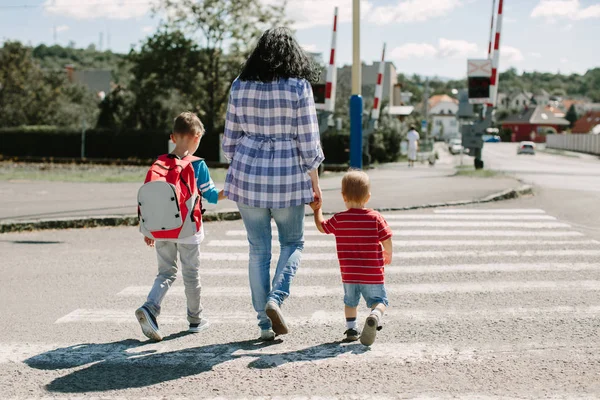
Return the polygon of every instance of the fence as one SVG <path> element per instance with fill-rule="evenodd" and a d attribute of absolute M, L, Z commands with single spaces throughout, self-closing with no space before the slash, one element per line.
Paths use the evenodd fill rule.
<path fill-rule="evenodd" d="M 586 134 L 553 134 L 546 136 L 546 147 L 556 149 L 572 151 L 600 155 L 600 135 Z"/>

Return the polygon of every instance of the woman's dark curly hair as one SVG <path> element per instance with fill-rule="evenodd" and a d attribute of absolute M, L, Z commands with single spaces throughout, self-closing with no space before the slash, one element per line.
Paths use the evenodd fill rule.
<path fill-rule="evenodd" d="M 271 82 L 280 79 L 294 78 L 305 79 L 312 83 L 318 82 L 320 77 L 320 70 L 310 59 L 298 43 L 289 29 L 284 27 L 277 27 L 265 31 L 259 40 L 257 45 L 247 60 L 240 75 L 239 79 L 243 81 L 252 81 Z"/>

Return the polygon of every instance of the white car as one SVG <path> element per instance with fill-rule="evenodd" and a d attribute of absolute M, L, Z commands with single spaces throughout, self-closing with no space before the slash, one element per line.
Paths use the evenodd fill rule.
<path fill-rule="evenodd" d="M 536 147 L 535 143 L 530 141 L 524 141 L 519 143 L 517 150 L 517 154 L 528 154 L 535 155 L 535 151 Z"/>
<path fill-rule="evenodd" d="M 463 150 L 462 141 L 461 139 L 451 139 L 449 143 L 449 152 L 454 155 L 455 154 L 459 154 Z"/>

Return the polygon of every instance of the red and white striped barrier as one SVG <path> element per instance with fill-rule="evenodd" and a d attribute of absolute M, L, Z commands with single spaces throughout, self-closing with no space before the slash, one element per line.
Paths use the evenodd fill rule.
<path fill-rule="evenodd" d="M 326 89 L 325 98 L 325 111 L 334 112 L 335 106 L 336 83 L 337 75 L 337 71 L 335 63 L 336 42 L 337 36 L 338 8 L 339 7 L 335 7 L 334 12 L 334 17 L 330 58 L 327 73 Z"/>
<path fill-rule="evenodd" d="M 491 106 L 495 106 L 496 104 L 498 89 L 498 82 L 499 80 L 498 71 L 500 52 L 500 38 L 502 25 L 503 11 L 503 0 L 499 0 L 497 21 L 496 22 L 496 35 L 494 45 L 494 51 L 492 61 L 492 73 L 490 85 L 490 102 Z"/>
<path fill-rule="evenodd" d="M 377 121 L 379 117 L 380 113 L 381 102 L 383 89 L 383 78 L 385 62 L 385 48 L 386 46 L 384 42 L 382 55 L 381 60 L 379 67 L 377 82 L 375 92 L 375 96 L 371 115 L 371 119 Z"/>
<path fill-rule="evenodd" d="M 494 36 L 493 34 L 495 11 L 496 11 L 495 6 L 495 0 L 493 0 L 492 3 L 492 12 L 491 16 L 490 33 L 489 38 L 488 55 L 488 59 L 491 60 L 492 58 L 493 40 Z"/>

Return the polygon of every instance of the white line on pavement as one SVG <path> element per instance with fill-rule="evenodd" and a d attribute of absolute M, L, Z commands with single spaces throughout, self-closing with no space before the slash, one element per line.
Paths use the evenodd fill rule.
<path fill-rule="evenodd" d="M 520 215 L 522 214 L 512 215 L 501 214 L 495 215 L 485 214 L 481 215 L 459 214 L 387 214 L 383 215 L 386 220 L 467 220 L 490 221 L 515 220 L 524 221 L 556 220 L 555 217 L 547 215 Z"/>
<path fill-rule="evenodd" d="M 440 214 L 545 214 L 545 211 L 541 209 L 436 209 L 433 213 Z"/>
<path fill-rule="evenodd" d="M 497 228 L 501 227 L 506 228 L 519 228 L 536 229 L 559 228 L 570 228 L 569 224 L 557 222 L 528 222 L 506 221 L 437 221 L 425 220 L 421 221 L 409 220 L 404 221 L 390 220 L 387 225 L 394 227 L 438 227 L 442 228 L 453 227 L 476 227 Z M 316 229 L 313 223 L 306 223 L 304 227 Z M 272 223 L 272 227 L 276 227 L 275 223 Z"/>
<path fill-rule="evenodd" d="M 414 294 L 459 293 L 468 293 L 542 291 L 561 291 L 565 290 L 576 291 L 600 291 L 600 280 L 579 280 L 575 281 L 491 281 L 469 282 L 452 282 L 409 284 L 396 284 L 386 285 L 386 291 L 393 295 Z M 340 284 L 338 287 L 322 286 L 293 286 L 292 291 L 292 297 L 323 297 L 343 295 L 343 289 Z M 250 297 L 250 292 L 247 286 L 222 287 L 202 287 L 202 296 L 233 297 Z M 150 286 L 128 286 L 116 295 L 124 297 L 137 297 L 142 298 L 146 297 L 150 290 Z M 184 286 L 176 286 L 170 289 L 169 293 L 176 296 L 184 296 Z"/>
<path fill-rule="evenodd" d="M 498 247 L 507 246 L 530 247 L 541 246 L 572 245 L 576 246 L 581 245 L 589 245 L 600 244 L 600 241 L 594 240 L 530 240 L 526 241 L 520 240 L 405 240 L 403 241 L 395 241 L 392 245 L 396 248 L 421 247 L 460 247 L 481 246 Z M 206 246 L 223 248 L 228 247 L 248 247 L 248 241 L 245 239 L 241 240 L 211 240 L 206 243 Z M 335 248 L 336 244 L 333 235 L 324 235 L 323 238 L 328 238 L 332 240 L 308 240 L 304 242 L 305 249 L 316 248 Z M 273 239 L 272 244 L 273 247 L 279 247 L 279 242 Z"/>
<path fill-rule="evenodd" d="M 455 237 L 462 236 L 505 237 L 564 237 L 583 236 L 582 233 L 574 231 L 554 231 L 532 230 L 446 230 L 415 230 L 393 229 L 394 236 L 419 236 L 438 237 L 448 236 Z M 226 232 L 226 236 L 246 236 L 246 230 L 230 230 Z M 328 236 L 316 230 L 304 230 L 304 236 Z M 277 237 L 277 231 L 273 229 L 272 233 L 273 237 Z"/>
<path fill-rule="evenodd" d="M 600 250 L 574 249 L 566 250 L 496 250 L 492 251 L 478 250 L 464 250 L 432 251 L 394 252 L 393 257 L 403 259 L 426 259 L 437 258 L 460 257 L 544 257 L 553 256 L 557 257 L 576 256 L 600 256 Z M 222 253 L 200 252 L 200 259 L 214 261 L 249 261 L 249 253 Z M 304 253 L 301 260 L 308 261 L 316 261 L 337 260 L 337 254 L 333 252 L 327 253 Z"/>
<path fill-rule="evenodd" d="M 407 319 L 424 321 L 441 320 L 456 318 L 491 319 L 511 317 L 533 317 L 562 318 L 566 315 L 576 318 L 600 318 L 600 306 L 573 307 L 569 306 L 557 306 L 553 307 L 522 307 L 474 309 L 464 310 L 446 308 L 434 310 L 428 309 L 391 309 L 386 311 L 384 319 Z M 132 310 L 82 309 L 77 309 L 55 321 L 56 324 L 71 323 L 129 323 L 138 324 Z M 307 323 L 318 324 L 326 324 L 343 323 L 343 312 L 335 311 L 317 310 L 310 315 L 286 317 L 286 321 L 291 325 L 303 326 Z M 257 322 L 254 311 L 232 313 L 203 314 L 211 324 L 251 324 Z M 161 314 L 159 321 L 161 325 L 167 325 L 186 324 L 185 315 Z M 366 309 L 359 312 L 361 318 L 368 314 Z"/>
<path fill-rule="evenodd" d="M 600 270 L 600 263 L 545 263 L 541 264 L 531 263 L 509 264 L 495 264 L 437 265 L 407 266 L 386 266 L 385 269 L 386 274 L 398 275 L 407 274 L 432 274 L 449 273 L 472 272 L 521 272 L 534 271 L 538 272 L 547 271 L 595 271 Z M 222 268 L 202 269 L 201 276 L 248 276 L 247 266 L 237 268 Z M 337 266 L 326 268 L 322 268 L 300 267 L 297 276 L 338 276 L 340 272 Z"/>

